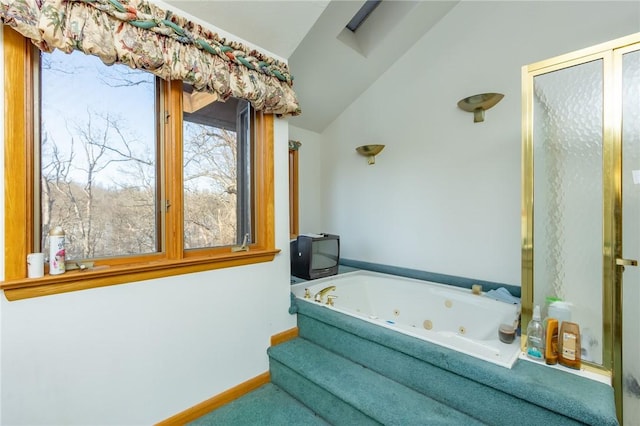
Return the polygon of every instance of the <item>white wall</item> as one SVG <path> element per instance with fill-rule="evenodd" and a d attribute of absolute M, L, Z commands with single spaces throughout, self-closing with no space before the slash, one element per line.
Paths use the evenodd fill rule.
<path fill-rule="evenodd" d="M 457 5 L 447 16 L 419 41 L 321 134 L 305 140 L 301 134 L 300 171 L 305 187 L 321 188 L 324 194 L 320 199 L 301 196 L 301 222 L 308 216 L 317 221 L 315 226 L 341 235 L 342 257 L 518 285 L 520 281 L 521 66 L 640 31 L 640 2 L 487 2 L 465 1 Z M 460 99 L 474 94 L 493 91 L 505 94 L 505 98 L 486 114 L 486 122 L 473 124 L 473 115 L 456 108 Z M 354 149 L 362 144 L 386 144 L 372 167 Z M 309 176 L 302 165 L 313 161 L 323 163 L 314 165 Z"/>
<path fill-rule="evenodd" d="M 288 314 L 290 288 L 288 238 L 288 122 L 275 119 L 275 173 L 276 245 L 283 250 L 273 262 L 11 302 L 0 296 L 0 375 L 1 379 L 0 424 L 7 425 L 147 425 L 164 419 L 268 370 L 267 349 L 271 335 L 295 326 L 295 317 Z M 4 243 L 4 229 L 0 226 L 0 241 Z M 3 208 L 0 223 L 5 224 Z"/>

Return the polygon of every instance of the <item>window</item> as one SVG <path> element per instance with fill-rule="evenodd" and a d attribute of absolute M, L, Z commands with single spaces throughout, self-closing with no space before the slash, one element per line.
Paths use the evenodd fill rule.
<path fill-rule="evenodd" d="M 184 115 L 183 126 L 184 206 L 184 240 L 185 248 L 191 249 L 238 244 L 242 244 L 246 235 L 249 241 L 253 222 L 251 214 L 251 186 L 252 140 L 250 131 L 253 111 L 247 101 L 232 98 L 223 103 L 214 101 L 215 96 L 206 94 L 205 98 L 210 98 L 197 106 L 191 106 Z M 184 85 L 185 93 L 194 96 L 190 86 Z"/>
<path fill-rule="evenodd" d="M 65 252 L 68 263 L 118 256 L 143 255 L 162 251 L 162 184 L 157 173 L 162 151 L 159 145 L 158 116 L 159 104 L 156 94 L 160 87 L 153 75 L 121 65 L 106 66 L 98 58 L 76 51 L 69 55 L 55 50 L 52 54 L 40 53 L 39 87 L 40 91 L 34 110 L 40 112 L 40 120 L 35 120 L 36 130 L 34 141 L 34 165 L 34 194 L 40 197 L 40 203 L 34 203 L 34 222 L 39 239 L 34 242 L 34 250 L 48 254 L 48 235 L 50 229 L 60 225 L 65 232 Z"/>
<path fill-rule="evenodd" d="M 149 74 L 122 66 L 106 66 L 96 58 L 79 53 L 42 55 L 41 72 L 36 72 L 40 56 L 22 36 L 5 26 L 4 34 L 6 103 L 5 120 L 5 281 L 2 286 L 9 300 L 271 260 L 278 251 L 274 246 L 273 189 L 273 116 L 253 111 L 246 101 L 232 99 L 224 103 L 216 102 L 215 95 L 194 93 L 180 82 L 164 82 Z M 86 270 L 26 280 L 26 254 L 46 250 L 48 228 L 61 224 L 67 233 L 67 259 L 92 266 Z"/>

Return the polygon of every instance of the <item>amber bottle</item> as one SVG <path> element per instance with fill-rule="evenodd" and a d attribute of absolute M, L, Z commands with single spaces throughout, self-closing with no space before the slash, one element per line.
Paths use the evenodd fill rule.
<path fill-rule="evenodd" d="M 560 364 L 573 369 L 580 369 L 581 365 L 581 351 L 580 332 L 578 324 L 567 321 L 563 321 L 560 327 L 560 331 L 558 335 L 558 341 L 559 345 L 558 352 L 558 360 Z"/>
<path fill-rule="evenodd" d="M 545 355 L 545 360 L 546 364 L 553 365 L 557 364 L 558 360 L 558 320 L 554 318 L 548 318 L 546 328 Z"/>

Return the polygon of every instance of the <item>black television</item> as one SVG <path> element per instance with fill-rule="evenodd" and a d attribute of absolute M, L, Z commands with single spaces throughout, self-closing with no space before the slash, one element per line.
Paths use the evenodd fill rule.
<path fill-rule="evenodd" d="M 321 234 L 302 234 L 290 242 L 291 258 L 291 274 L 299 278 L 310 280 L 338 274 L 338 269 L 340 253 L 340 237 L 337 235 L 323 233 Z"/>

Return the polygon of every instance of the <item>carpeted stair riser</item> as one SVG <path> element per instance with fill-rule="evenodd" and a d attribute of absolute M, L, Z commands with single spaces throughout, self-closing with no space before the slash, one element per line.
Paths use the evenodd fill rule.
<path fill-rule="evenodd" d="M 511 413 L 517 413 L 517 422 L 522 425 L 551 423 L 559 421 L 558 415 L 545 409 L 442 369 L 408 355 L 354 335 L 337 328 L 303 315 L 298 315 L 298 322 L 301 337 L 312 341 L 325 348 L 426 395 L 446 405 L 492 425 L 514 425 L 514 416 L 499 414 L 506 406 Z M 568 418 L 562 419 L 564 425 L 581 424 Z"/>
<path fill-rule="evenodd" d="M 338 355 L 302 338 L 299 338 L 269 349 L 271 373 L 273 383 L 294 395 L 314 411 L 323 413 L 323 418 L 336 425 L 371 424 L 398 425 L 438 424 L 459 424 L 472 425 L 481 423 L 472 418 L 352 361 Z M 344 403 L 366 416 L 359 420 L 356 414 L 345 410 Z"/>
<path fill-rule="evenodd" d="M 293 396 L 319 416 L 334 425 L 344 424 L 359 425 L 365 426 L 370 425 L 379 425 L 380 423 L 375 421 L 331 393 L 274 359 L 270 357 L 270 368 L 271 382 Z"/>
<path fill-rule="evenodd" d="M 490 424 L 508 424 L 515 420 L 520 424 L 543 422 L 552 424 L 560 421 L 566 424 L 573 422 L 596 425 L 618 425 L 615 415 L 612 390 L 609 386 L 562 371 L 550 369 L 532 362 L 518 361 L 511 370 L 432 344 L 327 309 L 317 304 L 300 302 L 297 307 L 299 335 L 346 357 L 360 362 L 409 386 Z M 406 367 L 404 362 L 409 362 L 412 367 Z M 509 407 L 508 413 L 504 413 L 505 407 Z"/>

